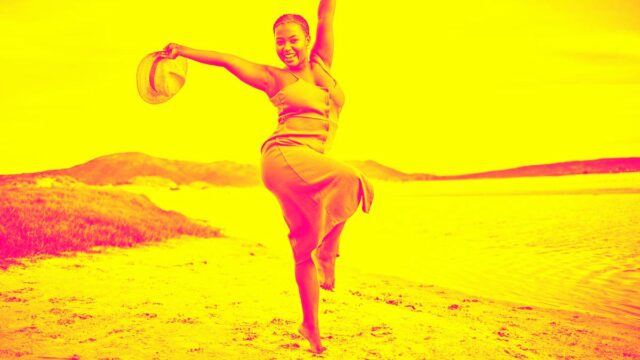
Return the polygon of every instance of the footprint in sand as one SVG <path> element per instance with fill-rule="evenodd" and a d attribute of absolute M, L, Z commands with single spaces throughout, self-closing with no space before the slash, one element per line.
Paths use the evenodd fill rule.
<path fill-rule="evenodd" d="M 157 302 L 147 301 L 145 301 L 141 303 L 140 306 L 149 305 L 163 305 L 163 303 Z"/>
<path fill-rule="evenodd" d="M 402 306 L 408 310 L 416 312 L 422 312 L 423 303 L 416 303 L 418 302 L 412 303 L 408 302 L 403 296 L 402 294 L 395 295 L 388 293 L 382 293 L 382 298 L 381 296 L 367 295 L 359 291 L 348 290 L 351 294 L 351 295 L 369 300 L 380 303 L 384 303 L 388 305 L 395 306 Z"/>
<path fill-rule="evenodd" d="M 26 299 L 21 298 L 12 296 L 6 296 L 8 297 L 4 297 L 4 301 L 7 302 L 28 302 L 28 300 Z"/>
<path fill-rule="evenodd" d="M 86 314 L 82 313 L 78 314 L 79 313 L 73 313 L 71 318 L 83 320 L 89 319 L 94 317 L 90 314 Z"/>
<path fill-rule="evenodd" d="M 53 304 L 59 303 L 76 302 L 82 303 L 85 304 L 91 304 L 95 303 L 95 299 L 91 297 L 81 298 L 79 298 L 74 296 L 70 296 L 72 297 L 53 298 L 49 298 L 48 301 L 49 302 Z"/>
<path fill-rule="evenodd" d="M 148 319 L 152 319 L 157 318 L 157 314 L 155 313 L 150 313 L 144 312 L 146 313 L 142 313 L 136 314 L 136 317 L 144 318 Z"/>
<path fill-rule="evenodd" d="M 289 325 L 294 323 L 294 321 L 290 320 L 283 319 L 279 318 L 273 318 L 270 322 L 271 324 L 278 325 Z"/>
<path fill-rule="evenodd" d="M 258 323 L 257 322 L 253 322 L 253 323 L 238 327 L 233 327 L 233 331 L 240 333 L 240 338 L 244 341 L 252 341 L 258 338 L 258 334 L 253 330 L 257 327 Z M 234 337 L 233 339 L 234 341 L 238 341 L 238 337 Z"/>
<path fill-rule="evenodd" d="M 509 336 L 508 329 L 505 327 L 501 327 L 499 331 L 496 332 L 496 334 L 500 337 L 496 340 L 508 342 L 509 340 L 510 334 Z"/>
<path fill-rule="evenodd" d="M 524 359 L 528 358 L 526 355 L 519 353 L 514 350 L 506 349 L 504 349 L 504 352 L 508 355 L 514 358 L 519 359 Z"/>
<path fill-rule="evenodd" d="M 463 302 L 468 303 L 474 303 L 481 302 L 477 299 L 473 298 L 471 299 L 463 299 Z"/>
<path fill-rule="evenodd" d="M 387 325 L 383 323 L 384 324 L 382 324 L 378 326 L 373 326 L 371 329 L 371 335 L 375 337 L 386 337 L 394 334 L 392 328 Z"/>
<path fill-rule="evenodd" d="M 58 325 L 69 325 L 75 323 L 75 320 L 71 319 L 59 319 L 57 322 Z"/>
<path fill-rule="evenodd" d="M 107 333 L 107 337 L 108 336 L 121 333 L 128 332 L 131 330 L 123 329 L 113 329 Z"/>
<path fill-rule="evenodd" d="M 417 312 L 423 312 L 421 311 L 423 310 L 418 307 L 422 305 L 418 303 L 415 304 L 410 304 L 404 305 L 404 307 L 412 311 Z"/>
<path fill-rule="evenodd" d="M 180 315 L 177 317 L 172 318 L 166 322 L 169 323 L 175 323 L 190 324 L 194 324 L 198 322 L 198 320 L 197 318 L 185 317 Z"/>
<path fill-rule="evenodd" d="M 11 291 L 9 291 L 9 293 L 22 294 L 26 292 L 29 292 L 34 290 L 34 288 L 30 287 L 25 287 L 23 288 L 18 289 Z"/>
<path fill-rule="evenodd" d="M 62 318 L 58 319 L 56 323 L 59 325 L 68 325 L 72 324 L 76 322 L 76 318 L 78 320 L 84 320 L 93 318 L 93 316 L 89 314 L 83 314 L 73 313 L 67 318 Z M 54 308 L 49 311 L 57 315 L 64 315 L 69 312 L 68 311 Z M 59 311 L 52 311 L 54 310 L 61 310 Z"/>
<path fill-rule="evenodd" d="M 42 332 L 35 326 L 26 326 L 28 327 L 21 328 L 13 332 L 16 333 L 24 333 L 30 336 L 34 334 L 41 334 Z"/>
<path fill-rule="evenodd" d="M 49 313 L 56 315 L 60 315 L 65 314 L 69 312 L 70 312 L 70 310 L 59 308 L 51 308 L 49 311 Z"/>

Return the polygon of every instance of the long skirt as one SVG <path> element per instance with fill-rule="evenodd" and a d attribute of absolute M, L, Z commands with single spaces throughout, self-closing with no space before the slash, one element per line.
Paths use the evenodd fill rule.
<path fill-rule="evenodd" d="M 369 213 L 373 198 L 373 186 L 367 177 L 358 169 L 348 164 L 344 163 L 304 145 L 284 143 L 281 141 L 268 145 L 262 154 L 261 171 L 262 180 L 267 189 L 275 195 L 282 209 L 284 219 L 289 229 L 288 236 L 296 264 L 307 261 L 311 256 L 312 251 L 320 245 L 327 234 L 338 224 L 344 222 L 353 215 L 362 203 L 362 212 Z"/>

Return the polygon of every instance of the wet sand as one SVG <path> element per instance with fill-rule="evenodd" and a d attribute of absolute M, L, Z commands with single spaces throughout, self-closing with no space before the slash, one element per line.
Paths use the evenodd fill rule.
<path fill-rule="evenodd" d="M 174 359 L 178 358 L 271 359 L 327 358 L 384 359 L 640 359 L 640 328 L 618 323 L 611 319 L 577 312 L 540 308 L 529 304 L 500 301 L 392 277 L 369 274 L 341 265 L 338 258 L 336 292 L 321 292 L 320 317 L 323 341 L 328 350 L 320 356 L 307 352 L 308 345 L 296 332 L 300 311 L 290 255 L 254 239 L 238 238 L 183 238 L 129 249 L 109 248 L 96 253 L 81 253 L 67 257 L 54 257 L 24 262 L 26 266 L 15 266 L 0 274 L 0 358 L 71 359 Z"/>

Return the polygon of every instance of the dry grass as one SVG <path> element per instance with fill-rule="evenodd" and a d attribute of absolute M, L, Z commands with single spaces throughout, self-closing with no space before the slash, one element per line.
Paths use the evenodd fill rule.
<path fill-rule="evenodd" d="M 87 250 L 94 246 L 112 246 L 127 247 L 149 241 L 156 241 L 184 235 L 203 237 L 213 237 L 221 235 L 219 230 L 193 221 L 178 212 L 161 210 L 145 196 L 114 189 L 89 186 L 64 179 L 63 181 L 51 181 L 43 187 L 43 182 L 41 178 L 37 183 L 24 182 L 4 185 L 0 187 L 0 261 L 39 254 L 58 254 L 63 251 L 78 251 Z"/>

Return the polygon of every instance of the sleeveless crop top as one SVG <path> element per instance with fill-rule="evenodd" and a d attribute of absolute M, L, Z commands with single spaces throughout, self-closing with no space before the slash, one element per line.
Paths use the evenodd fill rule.
<path fill-rule="evenodd" d="M 313 53 L 311 61 L 315 61 L 334 81 L 333 86 L 329 88 L 316 85 L 298 77 L 291 73 L 297 80 L 280 89 L 270 100 L 278 110 L 278 127 L 262 145 L 261 152 L 265 152 L 265 146 L 269 143 L 273 143 L 293 145 L 305 145 L 323 154 L 331 148 L 337 129 L 339 114 L 344 103 L 345 97 L 339 85 L 326 68 L 321 58 Z"/>

